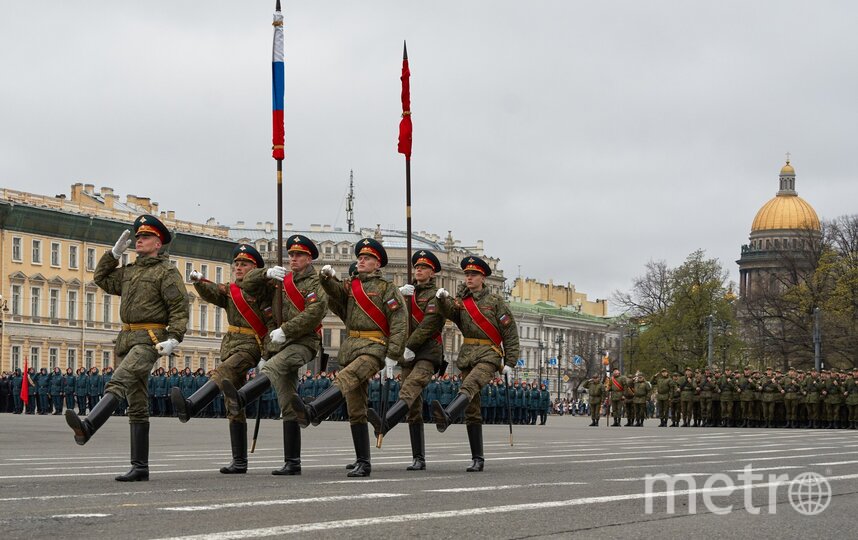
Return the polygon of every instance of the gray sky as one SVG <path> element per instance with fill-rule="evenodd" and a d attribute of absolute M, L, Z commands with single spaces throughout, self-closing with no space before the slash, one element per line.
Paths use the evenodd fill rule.
<path fill-rule="evenodd" d="M 286 142 L 284 222 L 346 225 L 343 204 L 350 169 L 355 169 L 358 225 L 404 228 L 404 159 L 396 153 L 402 39 L 408 39 L 414 128 L 412 187 L 414 229 L 453 234 L 468 243 L 483 239 L 489 254 L 500 257 L 505 273 L 571 283 L 594 299 L 628 287 L 648 259 L 665 259 L 674 266 L 699 247 L 721 260 L 737 280 L 736 263 L 756 211 L 778 190 L 777 174 L 788 150 L 797 173 L 797 190 L 824 219 L 854 212 L 858 185 L 854 180 L 858 84 L 858 4 L 845 2 L 470 1 L 307 1 L 286 1 Z M 274 161 L 270 157 L 271 120 L 270 69 L 273 1 L 45 2 L 6 4 L 0 23 L 0 186 L 45 194 L 68 193 L 70 184 L 80 181 L 152 198 L 185 220 L 276 221 Z"/>

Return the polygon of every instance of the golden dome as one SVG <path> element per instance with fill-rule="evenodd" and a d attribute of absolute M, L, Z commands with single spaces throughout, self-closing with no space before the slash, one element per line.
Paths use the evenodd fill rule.
<path fill-rule="evenodd" d="M 820 232 L 821 228 L 819 219 L 815 211 L 810 204 L 797 195 L 780 193 L 767 202 L 758 212 L 753 222 L 751 232 L 782 229 L 812 229 Z M 792 166 L 786 165 L 784 171 L 788 166 L 791 171 Z"/>
<path fill-rule="evenodd" d="M 793 167 L 791 166 L 789 161 L 787 161 L 785 165 L 781 168 L 780 175 L 791 174 L 795 175 L 795 171 Z"/>

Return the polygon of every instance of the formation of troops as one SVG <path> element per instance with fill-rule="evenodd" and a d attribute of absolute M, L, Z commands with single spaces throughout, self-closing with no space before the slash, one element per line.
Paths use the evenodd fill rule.
<path fill-rule="evenodd" d="M 345 406 L 356 460 L 348 465 L 348 477 L 368 477 L 371 473 L 370 422 L 379 448 L 385 435 L 402 422 L 407 423 L 414 460 L 407 470 L 426 469 L 423 392 L 444 366 L 440 331 L 448 319 L 458 326 L 464 338 L 456 363 L 462 380 L 448 404 L 436 398 L 428 406 L 437 430 L 443 432 L 463 415 L 472 455 L 468 471 L 483 471 L 483 389 L 501 377 L 508 381 L 519 352 L 517 326 L 506 302 L 483 286 L 492 268 L 476 255 L 461 260 L 465 283 L 454 294 L 436 286 L 434 275 L 442 269 L 436 255 L 426 250 L 413 253 L 414 282 L 398 288 L 380 272 L 389 260 L 382 244 L 369 237 L 356 243 L 354 272 L 340 278 L 329 264 L 316 271 L 317 246 L 307 237 L 295 234 L 286 241 L 290 267 L 265 267 L 262 257 L 251 245 L 239 244 L 233 251 L 233 283 L 211 283 L 196 271 L 190 275 L 199 296 L 225 310 L 230 327 L 222 342 L 220 362 L 204 383 L 189 396 L 176 387 L 170 389 L 169 403 L 181 423 L 191 420 L 222 394 L 227 415 L 232 461 L 219 470 L 224 474 L 244 474 L 248 468 L 246 407 L 274 388 L 282 422 L 284 463 L 273 475 L 301 475 L 301 429 L 320 424 Z M 190 313 L 181 276 L 163 250 L 173 237 L 156 216 L 142 215 L 134 221 L 136 261 L 120 267 L 119 261 L 132 242 L 130 229 L 123 232 L 112 249 L 103 254 L 95 270 L 94 282 L 107 293 L 121 296 L 120 315 L 123 325 L 116 341 L 117 368 L 85 418 L 71 407 L 64 412 L 77 444 L 86 444 L 124 400 L 130 427 L 131 469 L 116 481 L 146 481 L 149 476 L 149 376 L 158 357 L 174 355 L 185 334 Z M 345 323 L 347 335 L 339 350 L 337 378 L 307 401 L 298 390 L 299 371 L 321 352 L 321 322 L 329 310 Z M 402 371 L 396 402 L 380 401 L 378 410 L 368 406 L 370 384 L 380 371 L 389 380 L 398 364 Z M 258 374 L 248 380 L 247 372 L 259 366 Z M 491 400 L 492 390 L 485 391 L 486 400 Z"/>
<path fill-rule="evenodd" d="M 624 376 L 617 370 L 603 380 L 596 374 L 586 385 L 590 403 L 592 426 L 598 426 L 603 413 L 613 419 L 612 426 L 642 426 L 646 418 L 647 403 L 654 397 L 660 427 L 734 427 L 858 429 L 858 367 L 851 371 L 811 370 L 807 372 L 790 368 L 785 372 L 768 367 L 761 372 L 748 366 L 734 373 L 731 368 L 694 370 L 688 366 L 683 373 L 671 373 L 665 368 L 648 380 L 640 372 L 633 377 Z"/>

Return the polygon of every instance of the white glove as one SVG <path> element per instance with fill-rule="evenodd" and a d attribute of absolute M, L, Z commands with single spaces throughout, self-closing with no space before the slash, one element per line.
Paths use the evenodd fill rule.
<path fill-rule="evenodd" d="M 265 358 L 261 358 L 256 368 L 257 368 L 257 371 L 261 371 L 262 369 L 265 365 L 267 361 Z"/>
<path fill-rule="evenodd" d="M 189 275 L 190 281 L 195 282 L 197 282 L 203 279 L 203 275 L 202 273 L 195 270 L 192 270 Z"/>
<path fill-rule="evenodd" d="M 172 354 L 179 343 L 175 338 L 170 338 L 165 341 L 161 342 L 156 345 L 156 351 L 162 356 L 168 356 Z"/>
<path fill-rule="evenodd" d="M 513 370 L 510 366 L 506 365 L 505 365 L 501 371 L 502 376 L 507 376 L 512 377 L 513 375 Z"/>
<path fill-rule="evenodd" d="M 326 277 L 331 278 L 335 277 L 336 276 L 336 272 L 335 271 L 331 265 L 324 265 L 321 270 L 321 274 Z"/>
<path fill-rule="evenodd" d="M 403 358 L 407 361 L 413 360 L 415 357 L 415 353 L 411 350 L 409 348 L 405 348 L 403 355 Z"/>
<path fill-rule="evenodd" d="M 393 368 L 397 365 L 396 361 L 388 357 L 386 358 L 385 359 L 385 365 L 388 370 L 388 373 L 392 373 Z"/>
<path fill-rule="evenodd" d="M 283 280 L 287 274 L 287 270 L 280 266 L 275 266 L 266 270 L 266 277 L 270 279 L 279 280 Z"/>
<path fill-rule="evenodd" d="M 442 288 L 439 288 L 436 293 L 436 298 L 440 299 L 449 297 L 449 293 L 446 289 Z"/>
<path fill-rule="evenodd" d="M 406 284 L 399 288 L 399 292 L 404 296 L 413 296 L 413 295 L 415 291 L 415 287 L 414 286 L 410 284 Z"/>
<path fill-rule="evenodd" d="M 111 251 L 111 253 L 115 259 L 119 260 L 125 250 L 130 246 L 131 242 L 130 238 L 131 234 L 130 230 L 126 229 L 122 233 L 114 246 Z"/>
<path fill-rule="evenodd" d="M 269 335 L 272 343 L 278 344 L 285 343 L 286 339 L 285 332 L 279 327 L 272 331 Z"/>

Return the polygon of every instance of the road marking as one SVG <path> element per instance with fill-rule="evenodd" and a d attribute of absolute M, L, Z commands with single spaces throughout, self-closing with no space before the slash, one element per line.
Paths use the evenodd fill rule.
<path fill-rule="evenodd" d="M 59 514 L 49 516 L 52 518 L 62 518 L 66 519 L 79 518 L 87 518 L 104 517 L 108 517 L 113 514 L 94 513 L 90 513 L 86 514 L 82 513 L 83 514 Z"/>
<path fill-rule="evenodd" d="M 854 460 L 852 461 L 846 461 L 834 462 L 820 463 L 812 464 L 815 466 L 830 466 L 839 465 L 854 464 L 858 463 L 858 460 Z"/>
<path fill-rule="evenodd" d="M 472 487 L 436 489 L 422 490 L 425 492 L 448 493 L 475 492 L 511 489 L 537 487 L 564 486 L 571 485 L 586 485 L 586 482 L 550 482 L 546 483 L 520 484 Z"/>
<path fill-rule="evenodd" d="M 161 507 L 159 510 L 182 512 L 191 512 L 211 510 L 216 510 L 228 508 L 238 508 L 264 506 L 289 505 L 296 504 L 329 502 L 360 499 L 371 499 L 404 497 L 408 494 L 392 493 L 362 493 L 364 494 L 306 498 L 298 499 L 284 499 L 253 501 L 247 501 L 232 503 L 224 503 L 208 505 L 173 507 Z"/>
<path fill-rule="evenodd" d="M 306 533 L 325 530 L 342 529 L 460 517 L 528 511 L 542 511 L 557 508 L 598 504 L 602 503 L 650 498 L 661 498 L 670 496 L 695 495 L 705 493 L 717 493 L 723 496 L 747 489 L 760 489 L 775 486 L 789 485 L 790 481 L 777 481 L 743 486 L 703 488 L 646 493 L 637 493 L 607 496 L 586 497 L 559 501 L 545 501 L 530 503 L 411 514 L 401 514 L 364 518 L 290 525 L 285 526 L 217 532 L 179 537 L 163 538 L 159 540 L 224 540 Z M 853 474 L 826 478 L 830 481 L 858 479 L 858 474 Z"/>
<path fill-rule="evenodd" d="M 634 477 L 630 478 L 619 478 L 605 479 L 605 481 L 618 482 L 627 482 L 645 480 L 650 477 Z M 672 477 L 687 477 L 706 476 L 710 476 L 712 473 L 680 473 L 678 474 L 671 474 Z"/>
<path fill-rule="evenodd" d="M 183 492 L 188 491 L 187 487 L 181 489 L 149 491 L 123 492 L 94 493 L 61 495 L 36 496 L 0 498 L 0 502 L 9 502 L 29 500 L 49 500 L 71 498 L 88 498 L 114 496 L 143 495 L 168 493 Z"/>
<path fill-rule="evenodd" d="M 414 481 L 420 481 L 427 480 L 432 481 L 442 479 L 461 478 L 461 475 L 447 475 L 443 476 L 421 477 L 416 477 L 381 479 L 356 479 L 332 481 L 316 482 L 318 484 L 357 484 L 376 483 L 391 482 Z"/>
<path fill-rule="evenodd" d="M 761 471 L 778 470 L 797 469 L 806 468 L 802 466 L 790 465 L 792 466 L 767 467 L 763 468 L 753 467 L 752 470 L 754 472 Z M 745 472 L 745 469 L 732 469 L 725 472 L 734 472 L 738 473 Z"/>

